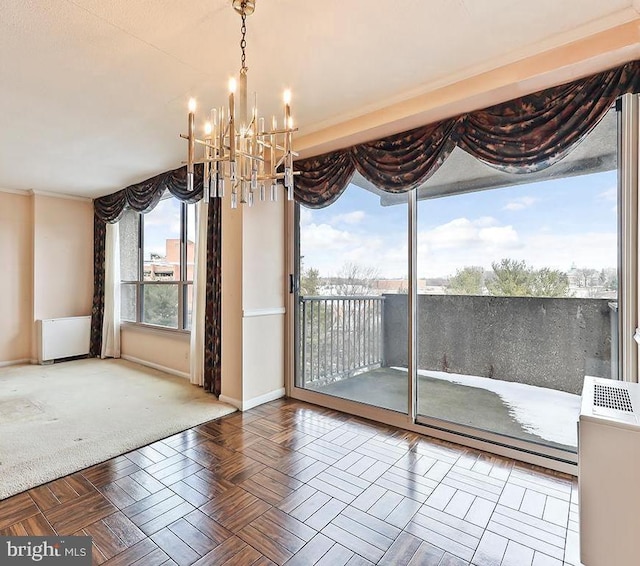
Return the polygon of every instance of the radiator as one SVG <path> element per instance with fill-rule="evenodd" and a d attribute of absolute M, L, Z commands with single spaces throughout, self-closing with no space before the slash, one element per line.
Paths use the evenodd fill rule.
<path fill-rule="evenodd" d="M 585 377 L 579 421 L 579 486 L 580 562 L 586 566 L 623 566 L 639 564 L 640 542 L 637 531 L 637 519 L 640 506 L 640 488 L 637 475 L 640 468 L 640 384 L 590 377 Z"/>
<path fill-rule="evenodd" d="M 89 354 L 91 320 L 91 316 L 72 317 L 38 320 L 37 334 L 38 338 L 38 360 L 40 364 L 63 358 L 85 355 Z"/>

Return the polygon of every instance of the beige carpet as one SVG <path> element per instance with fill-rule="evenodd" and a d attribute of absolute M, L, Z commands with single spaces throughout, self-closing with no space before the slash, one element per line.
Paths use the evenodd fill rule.
<path fill-rule="evenodd" d="M 84 468 L 199 424 L 222 416 L 235 410 L 186 380 L 122 360 L 101 360 L 92 359 L 66 362 L 45 366 L 13 366 L 0 369 L 0 499 Z"/>

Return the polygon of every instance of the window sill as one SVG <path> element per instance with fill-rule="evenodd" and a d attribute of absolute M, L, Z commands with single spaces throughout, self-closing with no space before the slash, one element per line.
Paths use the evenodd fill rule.
<path fill-rule="evenodd" d="M 145 323 L 138 323 L 123 321 L 121 324 L 121 329 L 139 331 L 143 333 L 157 334 L 159 335 L 181 337 L 185 339 L 189 339 L 191 334 L 190 330 L 182 330 L 147 324 Z"/>

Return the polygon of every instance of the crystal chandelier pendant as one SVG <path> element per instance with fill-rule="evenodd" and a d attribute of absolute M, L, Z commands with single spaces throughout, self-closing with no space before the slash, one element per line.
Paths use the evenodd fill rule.
<path fill-rule="evenodd" d="M 229 79 L 229 92 L 227 105 L 212 109 L 209 121 L 205 124 L 203 139 L 196 138 L 195 127 L 196 102 L 192 98 L 189 102 L 188 134 L 180 136 L 188 141 L 186 190 L 193 191 L 195 182 L 195 164 L 203 164 L 203 197 L 207 203 L 210 198 L 223 198 L 226 181 L 231 185 L 231 208 L 237 208 L 238 202 L 252 206 L 255 199 L 255 193 L 259 190 L 261 202 L 266 198 L 266 185 L 270 185 L 270 201 L 277 201 L 277 189 L 280 183 L 285 187 L 289 201 L 294 197 L 294 178 L 297 173 L 293 168 L 293 158 L 298 155 L 293 149 L 293 133 L 297 131 L 293 126 L 291 111 L 291 92 L 286 90 L 283 97 L 284 105 L 282 127 L 278 129 L 278 119 L 273 115 L 270 129 L 265 129 L 265 119 L 258 116 L 256 95 L 250 112 L 247 104 L 246 27 L 246 18 L 255 11 L 255 0 L 232 0 L 232 6 L 241 17 L 241 66 L 237 82 L 235 78 Z M 202 149 L 202 156 L 196 157 L 196 148 Z"/>

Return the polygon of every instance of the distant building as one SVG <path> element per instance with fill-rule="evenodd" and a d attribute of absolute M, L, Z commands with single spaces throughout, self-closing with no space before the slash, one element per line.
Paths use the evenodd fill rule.
<path fill-rule="evenodd" d="M 156 256 L 152 253 L 150 259 L 144 261 L 144 281 L 180 281 L 180 238 L 165 239 L 165 253 L 164 257 Z M 191 241 L 187 242 L 186 258 L 187 280 L 192 281 L 193 277 L 195 252 L 195 244 Z"/>

